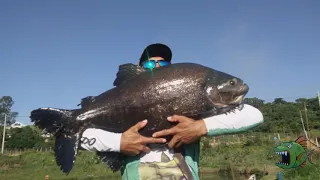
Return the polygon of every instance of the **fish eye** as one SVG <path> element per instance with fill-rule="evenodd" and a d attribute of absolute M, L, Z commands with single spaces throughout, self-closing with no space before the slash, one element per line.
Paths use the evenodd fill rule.
<path fill-rule="evenodd" d="M 234 80 L 230 80 L 229 83 L 231 85 L 235 85 L 235 81 Z"/>
<path fill-rule="evenodd" d="M 289 143 L 288 148 L 291 148 L 292 146 L 292 144 L 290 144 Z"/>

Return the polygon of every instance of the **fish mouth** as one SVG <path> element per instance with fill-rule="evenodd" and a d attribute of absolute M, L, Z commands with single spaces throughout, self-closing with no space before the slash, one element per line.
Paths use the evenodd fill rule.
<path fill-rule="evenodd" d="M 244 98 L 248 92 L 249 88 L 250 87 L 246 84 L 243 84 L 236 87 L 231 88 L 227 88 L 220 90 L 219 90 L 218 94 L 220 98 L 220 103 L 215 103 L 215 104 L 220 106 L 227 105 L 225 106 L 232 105 L 237 105 L 241 104 L 244 99 Z"/>
<path fill-rule="evenodd" d="M 277 164 L 281 164 L 287 166 L 291 165 L 290 164 L 290 152 L 286 150 L 282 151 L 275 151 L 276 154 L 282 156 L 282 161 L 278 162 L 277 163 Z"/>
<path fill-rule="evenodd" d="M 239 95 L 237 96 L 236 96 L 233 98 L 234 100 L 228 103 L 231 104 L 238 104 L 242 103 L 243 100 L 245 95 Z"/>
<path fill-rule="evenodd" d="M 248 92 L 249 91 L 249 87 L 248 85 L 244 83 L 244 84 L 241 85 L 239 91 L 238 89 L 237 93 L 234 94 L 233 100 L 228 103 L 230 104 L 241 104 L 245 96 Z"/>
<path fill-rule="evenodd" d="M 242 104 L 242 102 L 245 96 L 245 94 L 233 95 L 230 99 L 230 96 L 228 99 L 228 93 L 219 93 L 220 101 L 221 102 L 212 102 L 215 106 L 220 107 L 227 107 L 231 105 L 238 105 Z"/>
<path fill-rule="evenodd" d="M 221 108 L 226 108 L 230 106 L 231 104 L 231 106 L 234 105 L 234 106 L 241 105 L 245 95 L 240 95 L 236 96 L 233 98 L 234 99 L 226 103 L 221 103 L 215 102 L 213 103 L 216 107 Z M 220 95 L 221 101 L 223 101 L 221 96 Z"/>

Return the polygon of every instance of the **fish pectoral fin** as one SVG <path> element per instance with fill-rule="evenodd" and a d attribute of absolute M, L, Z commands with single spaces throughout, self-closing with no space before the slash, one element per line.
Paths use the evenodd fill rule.
<path fill-rule="evenodd" d="M 119 69 L 116 75 L 116 79 L 115 79 L 113 84 L 114 86 L 118 86 L 124 82 L 130 79 L 135 76 L 140 74 L 146 71 L 143 68 L 137 65 L 130 63 L 126 63 L 128 64 L 123 64 L 119 66 Z"/>
<path fill-rule="evenodd" d="M 205 112 L 201 112 L 200 114 L 201 118 L 205 118 L 210 117 L 214 115 L 218 114 L 218 110 L 216 109 L 212 109 L 210 110 Z"/>
<path fill-rule="evenodd" d="M 302 153 L 295 158 L 299 161 L 303 155 L 303 153 Z"/>

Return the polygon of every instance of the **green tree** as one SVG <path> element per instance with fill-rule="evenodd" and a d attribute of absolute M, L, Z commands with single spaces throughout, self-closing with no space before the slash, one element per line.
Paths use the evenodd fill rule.
<path fill-rule="evenodd" d="M 307 110 L 307 114 L 309 121 L 309 126 L 310 130 L 315 129 L 320 129 L 320 120 L 319 122 L 320 116 L 319 106 L 317 98 L 300 98 L 293 102 L 288 102 L 281 98 L 277 98 L 271 103 L 265 103 L 260 109 L 263 114 L 264 118 L 264 123 L 258 127 L 254 129 L 254 131 L 267 132 L 273 132 L 294 133 L 298 133 L 303 131 L 300 117 L 300 110 L 302 113 L 303 119 L 305 119 L 304 104 L 306 102 Z M 306 121 L 303 122 L 306 123 Z M 247 98 L 250 99 L 252 98 Z"/>
<path fill-rule="evenodd" d="M 7 116 L 7 125 L 13 124 L 16 120 L 14 119 L 18 116 L 18 112 L 12 112 L 11 109 L 14 104 L 14 103 L 13 99 L 9 96 L 4 96 L 0 97 L 0 125 L 3 125 L 4 123 L 4 114 L 8 115 Z"/>
<path fill-rule="evenodd" d="M 303 104 L 305 101 L 306 103 L 308 99 L 304 98 L 298 98 L 300 99 L 296 99 L 295 102 L 299 104 Z"/>
<path fill-rule="evenodd" d="M 282 99 L 284 98 L 275 98 L 274 102 L 272 103 L 275 104 L 283 104 L 288 103 L 284 100 Z"/>
<path fill-rule="evenodd" d="M 255 97 L 253 98 L 245 98 L 244 101 L 245 104 L 248 104 L 259 109 L 264 105 L 264 100 L 259 99 Z"/>
<path fill-rule="evenodd" d="M 44 139 L 41 135 L 37 129 L 37 128 L 29 126 L 28 126 L 21 128 L 17 128 L 15 129 L 15 133 L 12 134 L 11 138 L 7 141 L 6 146 L 7 148 L 14 149 L 26 149 L 36 147 L 40 145 L 45 145 L 44 140 Z"/>
<path fill-rule="evenodd" d="M 3 126 L 0 126 L 0 141 L 2 144 L 3 132 Z M 7 129 L 6 128 L 5 142 L 8 141 L 9 137 L 9 133 L 7 132 L 11 132 Z"/>

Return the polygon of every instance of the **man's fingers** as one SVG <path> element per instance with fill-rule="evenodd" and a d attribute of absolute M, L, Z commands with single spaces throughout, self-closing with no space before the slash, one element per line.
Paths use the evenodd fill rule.
<path fill-rule="evenodd" d="M 147 120 L 144 120 L 137 123 L 137 124 L 132 127 L 134 131 L 138 132 L 138 131 L 144 127 L 147 123 Z"/>
<path fill-rule="evenodd" d="M 170 142 L 169 141 L 168 147 L 170 148 L 174 148 L 175 145 L 179 142 L 177 136 L 174 136 Z"/>
<path fill-rule="evenodd" d="M 180 141 L 177 143 L 176 144 L 174 147 L 175 148 L 179 148 L 183 143 Z"/>
<path fill-rule="evenodd" d="M 163 131 L 159 131 L 153 134 L 152 137 L 161 137 L 169 135 L 171 135 L 175 134 L 176 130 L 176 127 L 171 127 L 173 128 L 162 130 Z"/>
<path fill-rule="evenodd" d="M 151 151 L 149 147 L 145 146 L 144 145 L 142 151 L 146 153 L 149 153 Z"/>
<path fill-rule="evenodd" d="M 166 119 L 171 122 L 179 122 L 179 120 L 174 118 L 173 116 L 169 117 Z"/>
<path fill-rule="evenodd" d="M 174 116 L 171 116 L 167 118 L 169 120 L 167 121 L 174 122 L 181 122 L 186 121 L 191 119 L 184 116 L 176 115 L 172 115 Z"/>
<path fill-rule="evenodd" d="M 166 141 L 166 139 L 162 138 L 143 138 L 142 140 L 144 144 L 160 143 L 165 143 Z"/>

